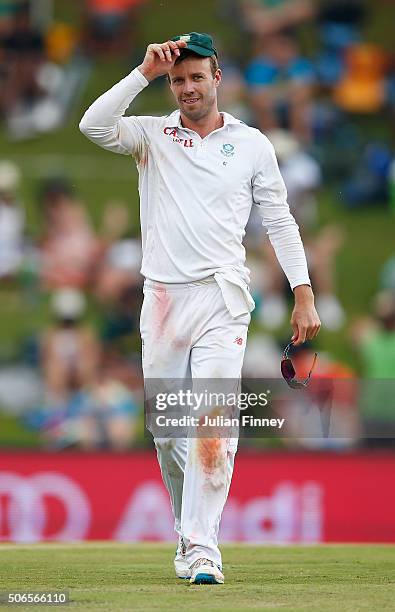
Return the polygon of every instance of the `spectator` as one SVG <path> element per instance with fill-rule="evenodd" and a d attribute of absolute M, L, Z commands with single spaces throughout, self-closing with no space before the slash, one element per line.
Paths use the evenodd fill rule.
<path fill-rule="evenodd" d="M 361 40 L 361 26 L 366 15 L 365 3 L 361 0 L 323 0 L 318 11 L 317 22 L 321 45 L 316 64 L 319 81 L 325 87 L 332 87 L 342 78 L 345 68 L 345 54 L 348 48 Z"/>
<path fill-rule="evenodd" d="M 85 449 L 104 448 L 119 451 L 126 450 L 132 443 L 136 435 L 136 422 L 139 410 L 135 398 L 128 388 L 119 380 L 113 377 L 111 372 L 103 367 L 95 383 L 84 395 L 78 426 L 79 438 L 79 444 Z"/>
<path fill-rule="evenodd" d="M 281 352 L 276 342 L 271 336 L 258 333 L 249 338 L 246 348 L 245 356 L 243 364 L 243 378 L 260 379 L 275 379 L 279 377 L 280 373 L 279 365 L 281 358 Z"/>
<path fill-rule="evenodd" d="M 364 377 L 371 379 L 395 379 L 395 292 L 391 290 L 381 291 L 375 298 L 374 305 L 374 318 L 363 319 L 354 324 L 352 331 L 352 337 L 360 352 Z"/>
<path fill-rule="evenodd" d="M 32 10 L 29 2 L 19 2 L 6 22 L 8 29 L 5 34 L 1 35 L 4 24 L 0 13 L 0 116 L 4 118 L 9 135 L 14 140 L 24 139 L 59 128 L 67 118 L 73 105 L 86 83 L 89 73 L 89 64 L 80 54 L 77 61 L 72 61 L 77 54 L 77 32 L 71 27 L 64 24 L 56 24 L 46 32 L 32 24 L 31 15 L 35 13 L 37 21 L 38 13 Z"/>
<path fill-rule="evenodd" d="M 79 32 L 76 26 L 61 22 L 56 22 L 51 25 L 46 34 L 46 47 L 48 59 L 57 64 L 65 64 L 71 60 L 76 52 L 78 52 Z"/>
<path fill-rule="evenodd" d="M 68 400 L 42 422 L 41 427 L 44 438 L 49 446 L 59 449 L 67 447 L 80 447 L 86 450 L 102 449 L 119 451 L 126 450 L 132 443 L 136 435 L 137 416 L 139 411 L 135 397 L 128 387 L 115 377 L 106 367 L 103 362 L 90 386 L 70 394 Z"/>
<path fill-rule="evenodd" d="M 104 344 L 107 361 L 106 369 L 111 375 L 131 388 L 135 387 L 136 365 L 133 360 L 140 349 L 140 340 L 138 332 L 138 321 L 142 298 L 142 277 L 140 273 L 142 255 L 140 238 L 132 238 L 128 229 L 130 221 L 127 206 L 121 202 L 111 201 L 106 206 L 103 220 L 102 235 L 102 240 L 106 250 L 98 272 L 95 287 L 95 294 L 101 303 L 105 304 L 105 315 L 102 327 L 101 336 Z"/>
<path fill-rule="evenodd" d="M 298 43 L 294 34 L 288 30 L 266 37 L 263 51 L 253 57 L 246 70 L 246 79 L 251 101 L 259 129 L 264 132 L 279 127 L 288 127 L 302 142 L 309 142 L 311 135 L 311 107 L 314 84 L 314 69 L 311 63 L 301 55 Z"/>
<path fill-rule="evenodd" d="M 113 351 L 107 345 L 103 352 L 93 330 L 82 322 L 85 306 L 85 299 L 82 293 L 74 289 L 69 288 L 57 291 L 52 297 L 52 306 L 55 317 L 55 324 L 45 332 L 42 343 L 42 366 L 46 396 L 45 404 L 41 409 L 30 414 L 29 419 L 30 425 L 41 429 L 46 444 L 56 449 L 73 446 L 78 446 L 87 450 L 102 448 L 117 450 L 123 450 L 129 446 L 135 437 L 138 411 L 136 400 L 130 389 L 137 390 L 141 388 L 141 382 L 135 369 L 129 364 L 127 375 L 124 368 L 119 368 L 119 362 L 115 363 Z"/>
<path fill-rule="evenodd" d="M 20 7 L 20 3 L 15 0 L 12 2 L 2 2 L 0 12 L 0 116 L 1 114 L 1 107 L 2 93 L 4 93 L 4 84 L 3 79 L 5 79 L 7 72 L 7 64 L 6 57 L 5 42 L 12 33 L 14 29 L 15 14 L 17 13 Z"/>
<path fill-rule="evenodd" d="M 0 161 L 0 279 L 12 277 L 17 273 L 22 261 L 23 249 L 24 212 L 17 199 L 16 194 L 20 180 L 20 172 L 17 166 L 9 161 Z"/>
<path fill-rule="evenodd" d="M 33 101 L 39 98 L 43 93 L 38 81 L 38 75 L 45 58 L 44 40 L 40 32 L 33 27 L 30 22 L 29 2 L 19 4 L 14 16 L 12 29 L 8 35 L 3 38 L 2 45 L 4 57 L 5 75 L 0 99 L 2 113 L 7 116 L 11 115 L 21 105 L 31 105 Z"/>
<path fill-rule="evenodd" d="M 387 59 L 383 50 L 373 44 L 361 44 L 351 46 L 345 55 L 343 76 L 335 86 L 334 91 L 334 100 L 337 105 L 344 110 L 351 113 L 362 113 L 369 114 L 378 113 L 383 107 L 386 97 L 386 81 Z"/>
<path fill-rule="evenodd" d="M 295 27 L 312 19 L 315 13 L 314 1 L 310 0 L 240 0 L 245 29 L 256 37 L 258 44 L 269 36 L 277 34 L 285 29 Z"/>
<path fill-rule="evenodd" d="M 394 414 L 395 403 L 394 396 L 395 362 L 395 291 L 386 290 L 379 293 L 374 299 L 374 317 L 360 320 L 355 323 L 351 332 L 351 337 L 359 352 L 362 364 L 362 370 L 364 378 L 360 395 L 360 405 L 364 420 L 367 437 L 380 439 L 382 445 L 383 439 L 388 436 L 395 423 Z"/>
<path fill-rule="evenodd" d="M 85 298 L 79 291 L 70 288 L 60 290 L 53 295 L 52 306 L 55 318 L 55 324 L 45 332 L 42 347 L 42 363 L 45 385 L 48 392 L 48 403 L 54 406 L 61 405 L 68 401 L 72 393 L 90 386 L 96 378 L 97 369 L 100 355 L 100 349 L 96 337 L 90 328 L 80 322 L 85 308 Z"/>
<path fill-rule="evenodd" d="M 96 287 L 98 297 L 104 301 L 117 301 L 124 291 L 134 286 L 140 288 L 142 287 L 142 278 L 140 274 L 141 260 L 142 256 L 141 251 L 141 244 L 138 239 L 130 238 L 125 238 L 117 242 L 108 248 L 104 261 L 99 273 Z"/>
<path fill-rule="evenodd" d="M 0 17 L 0 42 L 9 35 L 13 28 L 13 23 L 15 14 L 18 10 L 21 3 L 16 0 L 12 1 L 2 2 L 1 6 Z"/>
<path fill-rule="evenodd" d="M 50 181 L 45 187 L 43 193 L 44 223 L 44 238 L 41 250 L 42 262 L 41 277 L 44 287 L 51 289 L 63 287 L 88 288 L 92 283 L 101 252 L 100 244 L 92 229 L 84 209 L 74 197 L 70 186 L 62 180 L 55 179 Z"/>
<path fill-rule="evenodd" d="M 131 285 L 123 290 L 116 301 L 107 306 L 101 332 L 103 347 L 106 357 L 106 370 L 112 376 L 133 390 L 141 385 L 140 350 L 141 346 L 139 334 L 139 316 L 142 300 L 142 288 Z"/>
<path fill-rule="evenodd" d="M 94 54 L 119 54 L 130 53 L 133 42 L 133 34 L 131 30 L 133 23 L 133 17 L 135 9 L 142 3 L 142 0 L 86 0 L 87 24 L 87 45 L 89 50 Z"/>
<path fill-rule="evenodd" d="M 316 225 L 318 218 L 316 195 L 322 184 L 322 172 L 319 164 L 313 156 L 307 152 L 298 139 L 291 132 L 284 130 L 273 130 L 266 134 L 274 146 L 281 170 L 282 175 L 287 188 L 288 200 L 292 213 L 303 231 L 310 232 Z"/>
<path fill-rule="evenodd" d="M 246 123 L 251 123 L 252 118 L 250 109 L 247 103 L 248 99 L 248 95 L 242 70 L 236 61 L 226 54 L 226 52 L 221 50 L 221 61 L 222 81 L 218 93 L 219 104 L 222 109 L 237 117 Z"/>
<path fill-rule="evenodd" d="M 349 208 L 354 209 L 380 202 L 387 202 L 390 197 L 390 186 L 389 181 L 392 156 L 391 150 L 386 143 L 371 141 L 367 144 L 359 149 L 359 159 L 355 162 L 352 170 L 348 175 L 342 187 L 343 195 L 343 204 Z"/>
<path fill-rule="evenodd" d="M 124 293 L 131 288 L 138 287 L 141 293 L 142 279 L 140 272 L 142 256 L 141 240 L 127 235 L 130 220 L 127 206 L 124 202 L 110 201 L 105 208 L 102 231 L 102 241 L 105 246 L 105 253 L 97 275 L 95 290 L 99 299 L 106 303 L 118 303 Z"/>

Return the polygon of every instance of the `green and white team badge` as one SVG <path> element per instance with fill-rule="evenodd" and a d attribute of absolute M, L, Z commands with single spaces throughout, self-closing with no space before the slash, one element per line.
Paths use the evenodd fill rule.
<path fill-rule="evenodd" d="M 234 145 L 227 143 L 229 144 L 223 144 L 221 151 L 222 154 L 226 157 L 232 157 L 234 154 L 234 149 L 235 149 Z"/>

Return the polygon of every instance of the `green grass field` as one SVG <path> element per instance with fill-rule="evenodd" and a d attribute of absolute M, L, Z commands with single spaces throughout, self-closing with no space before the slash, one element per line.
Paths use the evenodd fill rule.
<path fill-rule="evenodd" d="M 318 610 L 322 611 L 395 610 L 395 548 L 391 546 L 353 546 L 327 545 L 306 547 L 236 546 L 223 546 L 223 556 L 226 584 L 221 586 L 193 586 L 174 577 L 172 564 L 173 546 L 152 544 L 134 545 L 106 543 L 72 544 L 0 545 L 0 590 L 69 590 L 71 602 L 68 607 L 74 610 L 228 610 Z M 23 610 L 42 610 L 46 606 L 17 606 Z"/>

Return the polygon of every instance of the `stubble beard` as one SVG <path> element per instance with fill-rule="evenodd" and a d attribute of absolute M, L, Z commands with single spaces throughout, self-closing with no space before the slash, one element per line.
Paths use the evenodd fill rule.
<path fill-rule="evenodd" d="M 183 110 L 182 112 L 185 117 L 191 121 L 196 122 L 197 122 L 203 119 L 209 114 L 209 110 L 206 107 L 199 110 L 193 111 Z"/>
<path fill-rule="evenodd" d="M 208 99 L 203 98 L 202 105 L 200 109 L 193 110 L 193 109 L 190 110 L 183 105 L 182 113 L 185 117 L 191 121 L 196 122 L 200 121 L 209 115 L 215 103 L 215 94 Z"/>

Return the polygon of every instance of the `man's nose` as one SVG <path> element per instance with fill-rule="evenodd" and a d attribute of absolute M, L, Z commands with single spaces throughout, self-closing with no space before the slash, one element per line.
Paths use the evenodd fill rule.
<path fill-rule="evenodd" d="M 195 89 L 193 80 L 185 80 L 184 85 L 184 92 L 183 90 L 184 95 L 187 95 L 195 92 Z"/>

